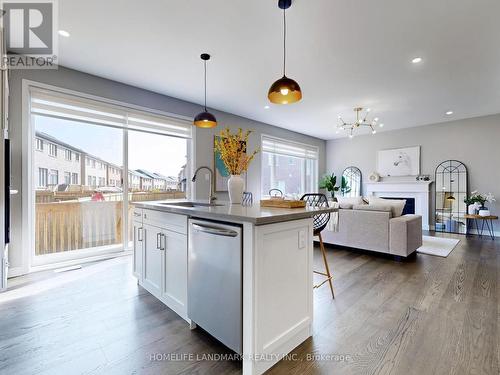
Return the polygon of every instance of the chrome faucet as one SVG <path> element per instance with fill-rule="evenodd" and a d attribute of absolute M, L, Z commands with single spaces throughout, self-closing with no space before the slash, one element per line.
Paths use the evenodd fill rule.
<path fill-rule="evenodd" d="M 201 169 L 205 169 L 209 171 L 209 182 L 210 186 L 209 193 L 208 203 L 211 204 L 217 199 L 214 193 L 213 188 L 214 173 L 212 169 L 206 166 L 199 166 L 201 167 L 197 168 L 192 179 L 192 182 L 196 182 L 197 174 Z"/>

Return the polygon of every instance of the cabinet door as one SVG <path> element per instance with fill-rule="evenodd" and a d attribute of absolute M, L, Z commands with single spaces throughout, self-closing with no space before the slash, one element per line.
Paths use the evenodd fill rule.
<path fill-rule="evenodd" d="M 160 244 L 162 229 L 144 223 L 143 228 L 143 245 L 144 249 L 143 276 L 143 282 L 142 284 L 147 290 L 158 298 L 161 298 L 162 292 L 162 277 L 164 253 Z"/>
<path fill-rule="evenodd" d="M 162 298 L 164 302 L 168 306 L 182 317 L 186 319 L 187 313 L 187 235 L 171 231 L 164 230 L 162 240 L 162 248 L 164 248 L 164 286 Z"/>
<path fill-rule="evenodd" d="M 143 265 L 144 253 L 143 249 L 144 237 L 144 231 L 141 222 L 135 221 L 133 223 L 133 248 L 134 252 L 133 265 L 133 273 L 136 278 L 141 282 L 143 278 Z"/>

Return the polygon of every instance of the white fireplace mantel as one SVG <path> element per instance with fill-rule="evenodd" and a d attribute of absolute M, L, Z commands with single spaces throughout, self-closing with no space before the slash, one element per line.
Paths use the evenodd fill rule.
<path fill-rule="evenodd" d="M 424 230 L 429 230 L 430 197 L 432 181 L 383 181 L 381 182 L 368 182 L 364 184 L 366 195 L 371 196 L 402 198 L 411 198 L 415 199 L 415 214 L 422 216 L 422 226 Z"/>

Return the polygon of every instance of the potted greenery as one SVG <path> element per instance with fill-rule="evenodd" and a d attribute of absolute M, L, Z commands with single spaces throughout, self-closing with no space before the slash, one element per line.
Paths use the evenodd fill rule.
<path fill-rule="evenodd" d="M 337 200 L 334 193 L 340 190 L 342 193 L 344 195 L 350 192 L 351 190 L 344 176 L 342 176 L 341 181 L 341 186 L 336 186 L 337 182 L 337 176 L 333 173 L 330 175 L 325 175 L 321 181 L 319 187 L 322 189 L 326 189 L 331 195 L 332 200 L 336 202 Z"/>
<path fill-rule="evenodd" d="M 468 214 L 475 214 L 481 211 L 488 212 L 487 208 L 483 205 L 487 202 L 491 203 L 496 201 L 494 197 L 491 193 L 485 195 L 477 192 L 479 191 L 473 191 L 470 197 L 465 197 L 464 201 L 468 206 Z"/>

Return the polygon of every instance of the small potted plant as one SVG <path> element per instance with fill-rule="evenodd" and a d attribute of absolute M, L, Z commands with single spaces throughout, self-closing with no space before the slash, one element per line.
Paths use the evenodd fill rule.
<path fill-rule="evenodd" d="M 346 179 L 342 176 L 341 182 L 341 186 L 336 186 L 337 182 L 337 176 L 333 173 L 330 175 L 325 175 L 321 181 L 319 187 L 322 189 L 326 189 L 331 195 L 332 200 L 337 203 L 337 199 L 335 196 L 335 192 L 340 191 L 344 194 L 350 193 L 351 189 L 348 184 Z"/>
<path fill-rule="evenodd" d="M 465 197 L 464 201 L 468 206 L 468 213 L 472 215 L 473 214 L 478 214 L 482 216 L 489 216 L 490 212 L 485 206 L 486 201 L 487 202 L 491 203 L 496 201 L 495 197 L 491 193 L 485 194 L 478 193 L 478 191 L 472 191 L 470 197 Z"/>

